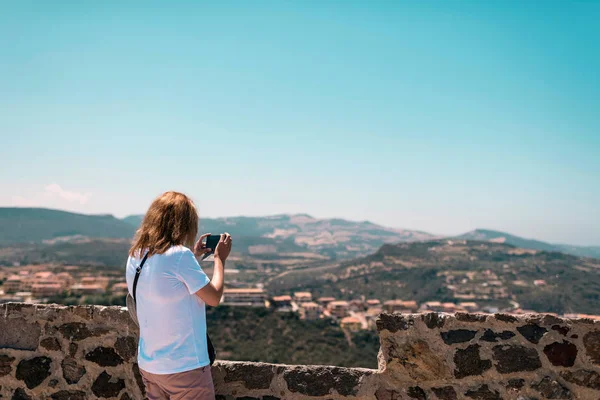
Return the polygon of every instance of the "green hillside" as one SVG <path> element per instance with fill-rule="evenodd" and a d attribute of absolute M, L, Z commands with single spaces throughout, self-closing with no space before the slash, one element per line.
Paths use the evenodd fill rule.
<path fill-rule="evenodd" d="M 135 230 L 133 226 L 110 215 L 87 215 L 42 208 L 0 208 L 0 244 L 35 242 L 54 239 L 60 237 L 81 235 L 92 237 L 115 238 L 131 238 Z"/>
<path fill-rule="evenodd" d="M 293 364 L 317 364 L 356 367 L 377 368 L 377 354 L 379 347 L 379 338 L 375 332 L 367 331 L 347 334 L 337 325 L 326 320 L 312 321 L 301 321 L 296 314 L 275 312 L 264 308 L 253 308 L 220 306 L 208 309 L 207 316 L 208 329 L 218 353 L 218 358 L 242 361 L 254 361 Z"/>
<path fill-rule="evenodd" d="M 472 301 L 502 309 L 510 306 L 512 301 L 518 303 L 521 308 L 543 312 L 569 313 L 573 312 L 597 314 L 600 297 L 600 260 L 572 256 L 560 253 L 518 249 L 511 245 L 489 242 L 438 240 L 436 241 L 385 245 L 375 254 L 347 262 L 333 263 L 316 268 L 300 269 L 280 274 L 269 281 L 268 289 L 275 294 L 299 290 L 309 290 L 316 296 L 333 296 L 339 298 L 351 299 L 363 295 L 383 300 L 394 299 L 415 300 L 419 303 L 432 300 L 460 302 L 462 295 L 474 295 Z"/>

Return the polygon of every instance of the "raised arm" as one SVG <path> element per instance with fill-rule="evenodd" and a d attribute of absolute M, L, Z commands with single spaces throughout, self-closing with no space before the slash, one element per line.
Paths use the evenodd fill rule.
<path fill-rule="evenodd" d="M 211 282 L 194 293 L 203 300 L 207 304 L 211 306 L 216 306 L 219 304 L 223 294 L 224 286 L 224 269 L 226 260 L 231 252 L 232 242 L 231 236 L 227 233 L 221 235 L 221 238 L 215 250 L 214 257 L 214 266 Z M 211 249 L 202 248 L 202 243 L 200 246 L 196 246 L 195 251 L 197 255 L 202 251 L 206 252 L 206 250 L 210 251 Z M 206 235 L 203 235 L 198 242 L 200 243 Z"/>

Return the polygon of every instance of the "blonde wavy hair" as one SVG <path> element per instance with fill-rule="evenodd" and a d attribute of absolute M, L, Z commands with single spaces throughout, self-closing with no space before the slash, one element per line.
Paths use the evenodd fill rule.
<path fill-rule="evenodd" d="M 147 250 L 149 255 L 165 253 L 171 246 L 182 245 L 192 248 L 198 231 L 199 217 L 193 201 L 186 195 L 178 192 L 168 191 L 159 196 L 153 201 L 145 215 L 141 224 L 134 237 L 132 246 L 129 251 L 129 255 L 136 256 Z"/>

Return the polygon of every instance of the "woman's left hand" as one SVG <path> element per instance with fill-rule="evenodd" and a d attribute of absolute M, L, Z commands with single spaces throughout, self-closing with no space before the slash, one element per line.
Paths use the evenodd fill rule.
<path fill-rule="evenodd" d="M 199 257 L 214 250 L 206 247 L 206 243 L 204 241 L 210 234 L 211 233 L 206 233 L 202 235 L 201 235 L 199 239 L 194 246 L 193 251 L 196 257 Z"/>

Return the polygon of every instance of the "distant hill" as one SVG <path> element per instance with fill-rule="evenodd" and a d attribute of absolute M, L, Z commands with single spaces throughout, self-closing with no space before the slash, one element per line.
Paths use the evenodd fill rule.
<path fill-rule="evenodd" d="M 406 300 L 454 302 L 473 301 L 482 306 L 510 309 L 516 307 L 543 312 L 572 312 L 597 314 L 600 297 L 600 260 L 576 257 L 562 253 L 522 249 L 503 243 L 443 239 L 426 242 L 403 243 L 383 246 L 374 254 L 353 260 L 329 264 L 317 267 L 284 272 L 271 279 L 267 286 L 271 294 L 281 294 L 301 290 L 309 290 L 316 296 L 332 296 L 343 299 L 352 299 L 361 296 L 383 300 L 398 299 Z"/>
<path fill-rule="evenodd" d="M 305 214 L 280 215 L 261 217 L 200 218 L 200 230 L 204 232 L 219 233 L 228 232 L 236 238 L 236 249 L 246 248 L 249 254 L 312 251 L 334 259 L 346 259 L 375 252 L 382 244 L 410 241 L 427 240 L 434 236 L 425 232 L 388 228 L 366 221 L 357 222 L 340 219 L 317 219 Z M 125 221 L 136 227 L 140 225 L 143 215 L 124 217 Z"/>
<path fill-rule="evenodd" d="M 600 258 L 600 246 L 579 246 L 559 244 L 552 244 L 532 239 L 528 239 L 502 232 L 482 229 L 478 229 L 455 237 L 458 239 L 485 241 L 490 241 L 509 244 L 517 247 L 537 250 L 561 252 L 582 257 L 587 257 Z"/>
<path fill-rule="evenodd" d="M 111 215 L 87 215 L 42 208 L 0 208 L 0 244 L 39 242 L 69 236 L 79 236 L 113 238 L 131 238 L 135 230 L 133 226 Z"/>

